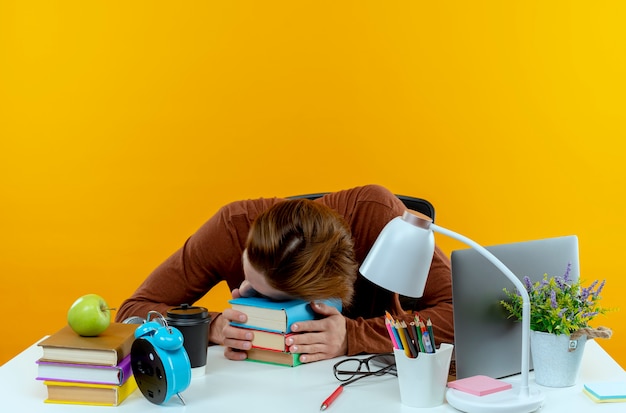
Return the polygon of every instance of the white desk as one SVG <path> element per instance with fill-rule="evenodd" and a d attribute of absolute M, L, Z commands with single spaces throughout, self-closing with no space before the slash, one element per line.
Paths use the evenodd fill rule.
<path fill-rule="evenodd" d="M 61 412 L 65 413 L 128 412 L 183 412 L 187 413 L 270 412 L 274 413 L 319 412 L 320 403 L 339 385 L 332 373 L 332 365 L 338 360 L 328 360 L 292 368 L 248 362 L 237 362 L 225 360 L 222 347 L 210 347 L 208 356 L 207 374 L 202 377 L 193 378 L 190 387 L 182 393 L 187 405 L 182 405 L 177 397 L 173 397 L 165 404 L 160 406 L 147 402 L 138 389 L 118 407 L 108 407 L 48 404 L 43 402 L 47 393 L 42 382 L 35 380 L 37 370 L 35 362 L 41 355 L 41 349 L 34 344 L 0 368 L 0 392 L 3 412 Z M 561 412 L 625 412 L 626 403 L 610 403 L 596 404 L 581 392 L 584 382 L 604 380 L 626 380 L 626 372 L 593 340 L 586 344 L 579 380 L 574 387 L 558 389 L 536 386 L 531 372 L 531 385 L 540 389 L 545 395 L 545 403 L 540 413 Z M 396 376 L 387 375 L 382 377 L 370 377 L 349 385 L 327 411 L 328 413 L 355 412 L 415 413 L 420 411 L 445 412 L 458 412 L 447 404 L 432 409 L 414 409 L 401 404 Z"/>

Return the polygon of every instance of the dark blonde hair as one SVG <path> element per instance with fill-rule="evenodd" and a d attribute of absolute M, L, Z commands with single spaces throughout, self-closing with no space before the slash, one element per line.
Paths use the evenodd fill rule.
<path fill-rule="evenodd" d="M 265 276 L 269 286 L 293 296 L 307 300 L 314 300 L 332 298 L 340 298 L 346 306 L 350 304 L 354 291 L 354 284 L 357 274 L 357 263 L 355 259 L 353 242 L 350 230 L 342 218 L 332 209 L 324 205 L 305 199 L 282 201 L 260 214 L 253 223 L 249 233 L 246 245 L 247 256 L 251 265 Z"/>

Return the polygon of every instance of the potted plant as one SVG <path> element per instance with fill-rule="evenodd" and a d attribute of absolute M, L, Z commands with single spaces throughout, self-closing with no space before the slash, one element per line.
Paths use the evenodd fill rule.
<path fill-rule="evenodd" d="M 552 387 L 562 387 L 574 385 L 575 383 L 586 339 L 599 337 L 606 338 L 611 337 L 611 330 L 604 327 L 594 328 L 588 323 L 599 315 L 610 311 L 600 305 L 601 295 L 605 282 L 596 280 L 587 287 L 583 287 L 580 281 L 575 281 L 570 278 L 571 264 L 569 264 L 563 276 L 550 276 L 544 274 L 543 280 L 532 283 L 528 277 L 524 277 L 523 282 L 529 295 L 530 303 L 531 350 L 535 372 L 535 381 L 540 384 Z M 522 319 L 522 298 L 518 291 L 503 290 L 509 300 L 502 300 L 501 305 L 508 311 L 509 318 Z"/>

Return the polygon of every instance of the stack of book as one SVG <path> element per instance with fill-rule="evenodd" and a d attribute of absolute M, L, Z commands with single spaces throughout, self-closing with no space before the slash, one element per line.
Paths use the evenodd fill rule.
<path fill-rule="evenodd" d="M 47 388 L 47 403 L 78 404 L 117 406 L 137 388 L 131 369 L 130 352 L 137 326 L 132 324 L 112 323 L 103 333 L 94 337 L 81 337 L 67 326 L 37 344 L 43 349 L 43 356 L 37 361 L 38 375 L 35 379 L 43 381 Z"/>
<path fill-rule="evenodd" d="M 301 321 L 313 320 L 317 318 L 317 314 L 313 310 L 309 302 L 302 300 L 274 301 L 266 298 L 258 297 L 243 297 L 230 300 L 231 307 L 246 314 L 248 319 L 246 323 L 230 323 L 236 326 L 253 330 L 254 336 L 251 349 L 247 351 L 247 360 L 251 361 L 262 362 L 292 367 L 301 364 L 299 360 L 299 354 L 289 352 L 285 344 L 285 338 L 298 333 L 292 332 L 291 328 L 294 323 Z M 341 302 L 337 300 L 324 300 L 325 305 L 331 305 L 341 311 Z"/>

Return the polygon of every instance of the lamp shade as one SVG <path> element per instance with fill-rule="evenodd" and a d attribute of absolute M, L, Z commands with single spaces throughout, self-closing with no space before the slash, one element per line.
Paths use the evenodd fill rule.
<path fill-rule="evenodd" d="M 363 276 L 374 283 L 388 290 L 410 297 L 422 297 L 435 249 L 434 235 L 430 227 L 432 220 L 424 215 L 406 210 L 402 217 L 397 217 L 392 220 L 384 227 L 361 266 L 360 271 Z"/>

